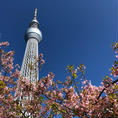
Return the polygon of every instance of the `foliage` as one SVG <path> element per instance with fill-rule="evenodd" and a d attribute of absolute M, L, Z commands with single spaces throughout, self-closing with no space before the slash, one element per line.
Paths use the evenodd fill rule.
<path fill-rule="evenodd" d="M 13 64 L 13 57 L 14 53 L 13 51 L 5 52 L 3 47 L 6 47 L 8 44 L 8 42 L 3 42 L 1 43 L 0 44 L 0 118 L 14 118 L 18 117 L 21 118 L 31 118 L 31 116 L 34 118 L 51 118 L 61 116 L 59 117 L 66 118 L 78 117 L 85 118 L 117 118 L 118 116 L 118 79 L 113 80 L 110 76 L 105 76 L 101 85 L 97 87 L 97 86 L 92 85 L 90 81 L 86 80 L 85 74 L 86 72 L 86 67 L 82 64 L 80 64 L 77 68 L 72 65 L 67 66 L 66 71 L 68 75 L 65 81 L 63 82 L 62 82 L 58 80 L 57 82 L 53 81 L 54 75 L 51 71 L 47 76 L 42 78 L 36 83 L 30 82 L 27 77 L 24 77 L 20 76 L 20 72 L 18 66 Z M 111 70 L 111 75 L 115 77 L 117 77 L 118 73 L 118 60 L 116 60 L 110 70 Z M 116 58 L 118 58 L 117 53 L 118 47 L 118 43 L 114 43 L 113 46 L 113 50 L 114 50 L 116 54 Z M 43 56 L 41 53 L 38 60 L 36 61 L 40 63 L 40 66 L 44 63 Z M 29 68 L 33 69 L 32 64 L 29 64 Z M 79 86 L 81 86 L 81 90 L 80 88 Z M 15 91 L 15 96 L 14 94 Z"/>

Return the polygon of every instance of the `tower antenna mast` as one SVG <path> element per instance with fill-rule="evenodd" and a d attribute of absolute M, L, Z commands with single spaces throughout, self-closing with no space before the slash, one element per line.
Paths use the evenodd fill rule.
<path fill-rule="evenodd" d="M 34 14 L 34 18 L 36 21 L 37 15 L 37 8 L 35 8 Z"/>

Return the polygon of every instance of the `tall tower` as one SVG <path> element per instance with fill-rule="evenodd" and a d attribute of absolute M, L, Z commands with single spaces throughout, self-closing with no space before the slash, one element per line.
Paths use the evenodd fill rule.
<path fill-rule="evenodd" d="M 39 21 L 38 23 L 36 16 L 37 18 L 37 9 L 35 9 L 34 16 L 34 17 L 30 24 L 29 23 L 29 27 L 25 34 L 25 40 L 27 43 L 25 52 L 22 65 L 21 70 L 21 76 L 27 77 L 30 81 L 35 82 L 38 80 L 38 63 L 36 61 L 38 58 L 38 44 L 42 39 L 42 35 L 40 30 L 39 29 Z"/>
<path fill-rule="evenodd" d="M 36 82 L 38 81 L 38 61 L 37 63 L 38 55 L 38 44 L 42 39 L 42 34 L 40 30 L 39 29 L 39 21 L 38 23 L 36 16 L 37 18 L 37 9 L 35 9 L 34 16 L 34 17 L 30 24 L 29 23 L 29 28 L 27 30 L 25 34 L 25 40 L 27 44 L 26 45 L 25 53 L 24 56 L 21 68 L 21 76 L 23 77 L 27 77 L 30 81 L 35 83 Z M 24 105 L 22 101 L 23 100 L 32 99 L 32 96 L 28 95 L 30 96 L 25 96 L 21 98 L 21 96 L 20 96 L 13 100 L 19 100 L 19 102 L 23 107 Z M 18 87 L 16 91 L 18 91 L 22 93 L 21 89 Z M 25 112 L 26 117 L 27 116 L 31 114 L 30 113 Z M 21 115 L 19 116 L 18 114 L 18 117 L 23 116 Z M 32 116 L 28 118 L 33 118 Z M 21 111 L 24 112 L 24 111 L 25 110 Z M 16 97 L 16 92 L 15 95 Z"/>

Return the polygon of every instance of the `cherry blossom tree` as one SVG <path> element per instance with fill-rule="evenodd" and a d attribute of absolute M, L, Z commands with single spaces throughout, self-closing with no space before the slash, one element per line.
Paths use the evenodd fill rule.
<path fill-rule="evenodd" d="M 118 116 L 118 78 L 117 80 L 118 72 L 118 44 L 117 42 L 113 44 L 113 51 L 115 51 L 116 59 L 113 65 L 110 70 L 111 70 L 111 74 L 104 77 L 103 81 L 102 81 L 100 86 L 98 86 L 92 85 L 91 81 L 87 80 L 86 77 L 86 67 L 82 64 L 76 67 L 72 65 L 67 66 L 66 70 L 67 74 L 65 81 L 58 81 L 60 80 L 55 81 L 54 78 L 54 74 L 51 72 L 45 77 L 40 78 L 38 82 L 34 83 L 29 81 L 26 77 L 22 77 L 20 74 L 20 69 L 18 65 L 14 65 L 13 60 L 14 52 L 12 51 L 8 51 L 10 52 L 5 51 L 6 46 L 8 46 L 8 42 L 1 42 L 0 45 L 0 118 L 54 118 L 58 117 L 67 118 L 72 118 L 76 117 L 81 118 L 117 118 Z M 44 62 L 43 58 L 43 54 L 40 54 L 39 58 L 35 61 L 40 63 L 40 68 Z M 30 97 L 26 100 L 25 97 Z"/>

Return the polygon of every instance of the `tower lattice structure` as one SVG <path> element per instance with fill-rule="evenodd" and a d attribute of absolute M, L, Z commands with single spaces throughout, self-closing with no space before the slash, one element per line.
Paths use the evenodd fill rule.
<path fill-rule="evenodd" d="M 34 82 L 38 81 L 38 74 L 39 76 L 38 69 L 38 61 L 37 63 L 38 55 L 38 44 L 42 39 L 42 34 L 40 30 L 39 29 L 39 21 L 38 23 L 36 16 L 37 18 L 37 9 L 35 9 L 34 16 L 34 17 L 30 24 L 28 29 L 25 34 L 25 40 L 27 43 L 25 52 L 21 68 L 21 76 L 26 77 L 32 82 Z"/>

